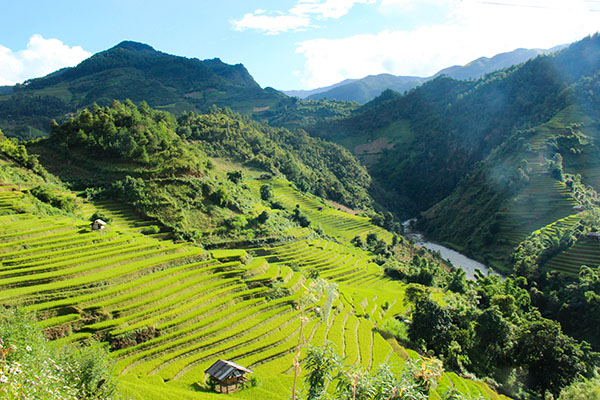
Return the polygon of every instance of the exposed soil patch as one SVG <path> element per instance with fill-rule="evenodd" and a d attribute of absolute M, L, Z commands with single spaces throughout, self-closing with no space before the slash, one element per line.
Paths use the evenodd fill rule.
<path fill-rule="evenodd" d="M 368 155 L 377 154 L 381 153 L 385 149 L 391 149 L 393 146 L 389 142 L 388 137 L 381 137 L 368 143 L 356 146 L 354 150 L 356 155 Z"/>
<path fill-rule="evenodd" d="M 334 201 L 328 200 L 326 200 L 327 204 L 328 204 L 333 207 L 345 212 L 353 215 L 357 215 L 361 213 L 363 211 L 361 210 L 355 210 Z"/>

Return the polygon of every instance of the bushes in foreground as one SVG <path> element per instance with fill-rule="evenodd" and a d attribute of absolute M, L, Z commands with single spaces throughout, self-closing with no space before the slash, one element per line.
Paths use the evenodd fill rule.
<path fill-rule="evenodd" d="M 55 349 L 45 338 L 32 316 L 16 309 L 2 308 L 0 312 L 0 398 L 25 400 L 68 399 L 110 399 L 116 396 L 116 385 L 111 373 L 112 366 L 106 349 L 98 344 L 83 346 L 70 345 Z"/>

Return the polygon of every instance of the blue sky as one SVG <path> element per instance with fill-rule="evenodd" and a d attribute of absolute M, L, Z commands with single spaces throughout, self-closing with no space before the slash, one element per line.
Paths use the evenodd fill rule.
<path fill-rule="evenodd" d="M 329 85 L 347 78 L 360 78 L 370 74 L 387 73 L 406 75 L 428 76 L 447 66 L 466 63 L 481 56 L 490 56 L 517 48 L 547 48 L 577 40 L 600 29 L 600 0 L 314 0 L 202 1 L 106 0 L 99 2 L 64 0 L 44 1 L 0 0 L 0 84 L 11 84 L 46 74 L 62 67 L 75 65 L 88 56 L 111 47 L 123 40 L 137 40 L 167 53 L 202 59 L 218 57 L 228 63 L 243 63 L 261 86 L 270 86 L 280 89 L 303 89 Z"/>

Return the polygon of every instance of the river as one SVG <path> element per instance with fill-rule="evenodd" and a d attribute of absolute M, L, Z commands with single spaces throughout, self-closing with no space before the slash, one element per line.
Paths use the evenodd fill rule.
<path fill-rule="evenodd" d="M 476 269 L 480 270 L 486 276 L 489 272 L 489 268 L 485 265 L 479 262 L 469 258 L 462 254 L 454 250 L 435 243 L 426 241 L 424 235 L 411 229 L 411 223 L 417 219 L 411 219 L 403 222 L 404 230 L 406 236 L 414 240 L 417 245 L 424 247 L 432 251 L 439 251 L 442 258 L 451 262 L 455 267 L 459 267 L 465 271 L 466 275 L 469 279 L 474 279 Z M 493 270 L 494 275 L 498 273 Z"/>

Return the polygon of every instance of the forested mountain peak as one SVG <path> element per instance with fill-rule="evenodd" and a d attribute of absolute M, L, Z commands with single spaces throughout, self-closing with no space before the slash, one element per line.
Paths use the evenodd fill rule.
<path fill-rule="evenodd" d="M 8 135 L 29 138 L 46 135 L 49 131 L 52 118 L 61 121 L 68 115 L 96 103 L 101 106 L 110 105 L 114 99 L 120 100 L 131 99 L 134 103 L 146 102 L 151 106 L 178 114 L 184 111 L 206 112 L 212 104 L 222 107 L 226 106 L 245 114 L 249 114 L 275 108 L 286 96 L 276 90 L 263 90 L 242 64 L 230 65 L 217 58 L 202 60 L 172 55 L 156 50 L 149 45 L 132 41 L 124 41 L 109 49 L 95 54 L 74 67 L 61 69 L 44 77 L 29 80 L 25 84 L 0 90 L 0 121 Z"/>
<path fill-rule="evenodd" d="M 146 44 L 130 41 L 124 41 L 113 47 L 96 54 L 82 62 L 76 67 L 64 69 L 61 74 L 52 74 L 46 77 L 32 80 L 27 85 L 30 89 L 43 88 L 62 82 L 71 83 L 72 80 L 107 71 L 114 74 L 118 73 L 117 69 L 126 69 L 147 79 L 155 79 L 161 83 L 170 85 L 177 90 L 186 92 L 203 87 L 210 86 L 222 87 L 227 85 L 259 87 L 244 67 L 240 64 L 234 66 L 226 64 L 217 58 L 205 61 L 167 54 L 159 51 Z"/>
<path fill-rule="evenodd" d="M 147 44 L 142 43 L 129 40 L 124 40 L 112 48 L 113 49 L 121 48 L 123 49 L 135 51 L 155 51 L 155 49 L 151 46 Z"/>

